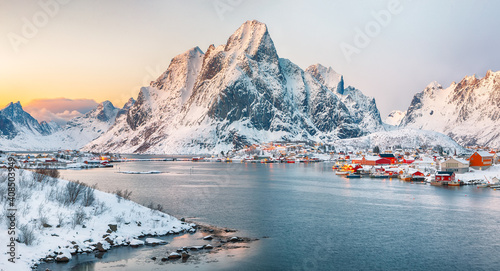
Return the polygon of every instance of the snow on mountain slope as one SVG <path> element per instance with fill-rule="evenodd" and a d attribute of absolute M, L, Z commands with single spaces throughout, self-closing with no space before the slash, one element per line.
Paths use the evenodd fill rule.
<path fill-rule="evenodd" d="M 448 135 L 459 143 L 465 145 L 484 145 L 492 147 L 500 147 L 500 128 L 497 123 L 500 118 L 500 72 L 496 72 L 488 71 L 485 77 L 479 79 L 474 76 L 467 76 L 458 83 L 452 83 L 448 88 L 444 88 L 436 82 L 431 83 L 421 92 L 415 95 L 400 126 L 437 131 Z"/>
<path fill-rule="evenodd" d="M 8 151 L 25 150 L 48 150 L 71 149 L 78 149 L 99 136 L 107 130 L 114 122 L 119 109 L 115 108 L 110 101 L 104 101 L 95 109 L 82 116 L 75 118 L 68 122 L 65 126 L 61 127 L 54 123 L 39 122 L 23 110 L 19 102 L 15 104 L 11 103 L 4 109 L 0 111 L 0 149 Z"/>
<path fill-rule="evenodd" d="M 387 117 L 383 122 L 389 125 L 395 126 L 399 126 L 399 125 L 406 114 L 406 110 L 405 112 L 397 110 L 392 110 Z"/>
<path fill-rule="evenodd" d="M 349 94 L 336 92 L 342 80 L 333 70 L 317 65 L 306 72 L 287 59 L 279 58 L 266 25 L 257 21 L 247 21 L 230 36 L 226 44 L 215 47 L 211 44 L 204 54 L 197 46 L 174 58 L 165 73 L 149 86 L 141 88 L 137 101 L 130 109 L 126 117 L 117 118 L 116 124 L 106 133 L 82 149 L 88 151 L 106 151 L 128 153 L 211 153 L 255 143 L 279 140 L 311 140 L 320 141 L 359 136 L 381 129 L 380 117 L 374 101 L 367 99 L 357 90 L 349 89 Z M 374 113 L 373 121 L 359 113 L 369 107 L 369 114 Z"/>
<path fill-rule="evenodd" d="M 79 149 L 89 142 L 97 138 L 111 127 L 114 123 L 116 115 L 120 109 L 114 107 L 112 103 L 108 101 L 104 101 L 95 108 L 84 115 L 71 120 L 60 130 L 50 136 L 55 140 L 59 141 L 61 148 L 68 149 Z"/>
<path fill-rule="evenodd" d="M 363 149 L 372 149 L 376 146 L 378 146 L 382 149 L 387 149 L 393 147 L 400 147 L 404 149 L 416 148 L 424 146 L 429 147 L 441 146 L 446 150 L 456 151 L 458 153 L 466 153 L 467 151 L 448 136 L 437 132 L 417 129 L 405 128 L 396 130 L 376 132 L 369 135 L 357 138 L 345 139 L 337 140 L 333 142 L 337 149 L 338 150 L 351 150 L 353 151 Z"/>

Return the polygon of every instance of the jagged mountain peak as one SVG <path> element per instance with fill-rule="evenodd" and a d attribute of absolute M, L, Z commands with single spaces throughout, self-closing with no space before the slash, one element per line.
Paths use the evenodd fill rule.
<path fill-rule="evenodd" d="M 163 74 L 159 76 L 157 80 L 151 83 L 151 86 L 167 92 L 173 92 L 172 95 L 177 95 L 179 91 L 183 97 L 183 103 L 189 97 L 200 69 L 204 54 L 202 50 L 197 46 L 196 46 L 173 58 L 167 70 Z M 178 80 L 180 76 L 183 80 Z"/>
<path fill-rule="evenodd" d="M 127 110 L 135 104 L 136 101 L 132 96 L 124 105 L 122 108 L 122 109 Z"/>
<path fill-rule="evenodd" d="M 259 61 L 263 60 L 270 61 L 277 63 L 278 57 L 274 44 L 269 34 L 267 25 L 256 20 L 250 20 L 252 21 L 247 21 L 238 28 L 229 38 L 225 46 L 224 51 L 238 54 L 245 53 L 252 59 Z"/>
<path fill-rule="evenodd" d="M 442 85 L 440 84 L 436 81 L 433 81 L 429 83 L 425 88 L 425 89 L 432 90 L 443 89 Z"/>
<path fill-rule="evenodd" d="M 328 68 L 318 63 L 310 66 L 304 71 L 314 76 L 313 77 L 317 80 L 331 90 L 339 93 L 340 94 L 344 94 L 344 87 L 343 76 L 334 71 L 333 68 L 329 67 Z"/>
<path fill-rule="evenodd" d="M 318 63 L 311 65 L 307 68 L 306 67 L 306 71 L 312 71 L 314 70 L 319 72 L 323 74 L 329 73 L 330 74 L 338 74 L 333 68 L 329 66 L 330 67 L 323 66 L 322 64 Z"/>
<path fill-rule="evenodd" d="M 110 101 L 107 100 L 102 102 L 93 110 L 92 110 L 85 115 L 84 118 L 95 118 L 102 122 L 108 122 L 114 120 L 115 117 L 118 110 Z"/>
<path fill-rule="evenodd" d="M 205 54 L 204 53 L 198 46 L 196 46 L 176 56 L 172 59 L 170 64 L 169 67 L 172 65 L 174 65 L 185 62 L 189 61 L 190 59 L 197 58 Z"/>
<path fill-rule="evenodd" d="M 15 102 L 17 103 L 11 102 L 5 107 L 5 108 L 0 111 L 2 111 L 6 114 L 14 114 L 22 112 L 24 112 L 22 105 L 21 105 L 20 101 Z"/>

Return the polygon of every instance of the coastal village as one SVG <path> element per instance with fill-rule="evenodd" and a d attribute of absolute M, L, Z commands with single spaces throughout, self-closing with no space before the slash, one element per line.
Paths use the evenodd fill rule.
<path fill-rule="evenodd" d="M 18 167 L 27 169 L 44 168 L 71 169 L 79 169 L 103 167 L 113 167 L 114 163 L 136 161 L 187 161 L 198 162 L 249 163 L 283 163 L 290 164 L 323 162 L 332 164 L 332 173 L 348 179 L 361 178 L 375 178 L 398 179 L 405 181 L 435 185 L 459 186 L 464 185 L 476 185 L 482 187 L 500 188 L 500 170 L 498 150 L 487 148 L 470 148 L 457 154 L 457 150 L 443 150 L 441 146 L 431 147 L 424 146 L 414 149 L 405 149 L 398 147 L 382 150 L 378 147 L 368 150 L 344 150 L 336 151 L 334 146 L 303 141 L 298 142 L 275 142 L 246 146 L 242 149 L 208 155 L 195 156 L 191 155 L 164 156 L 157 158 L 130 158 L 126 155 L 89 153 L 71 150 L 52 152 L 39 152 L 35 153 L 23 152 L 12 153 L 0 152 L 0 168 L 7 166 L 7 157 L 14 156 L 18 162 Z M 161 172 L 121 172 L 124 173 L 162 173 Z"/>

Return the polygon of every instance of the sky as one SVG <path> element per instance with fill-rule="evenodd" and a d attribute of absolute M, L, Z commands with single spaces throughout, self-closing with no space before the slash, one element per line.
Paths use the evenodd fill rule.
<path fill-rule="evenodd" d="M 364 94 L 375 98 L 383 119 L 392 110 L 406 110 L 415 94 L 421 91 L 433 80 L 445 86 L 468 75 L 484 76 L 487 70 L 500 70 L 499 1 L 425 1 L 395 0 L 373 1 L 222 0 L 169 1 L 165 0 L 0 0 L 0 108 L 12 101 L 31 106 L 32 111 L 46 109 L 63 117 L 84 112 L 80 109 L 56 112 L 60 100 L 75 100 L 75 108 L 85 99 L 101 102 L 108 99 L 120 108 L 130 97 L 136 98 L 141 86 L 147 85 L 165 71 L 173 57 L 195 46 L 205 51 L 210 44 L 222 45 L 244 21 L 256 19 L 266 24 L 280 57 L 289 59 L 304 69 L 317 62 L 330 67 L 344 76 L 345 83 L 362 90 Z"/>

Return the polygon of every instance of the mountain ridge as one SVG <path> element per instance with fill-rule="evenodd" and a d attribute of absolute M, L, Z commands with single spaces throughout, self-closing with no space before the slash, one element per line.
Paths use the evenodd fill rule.
<path fill-rule="evenodd" d="M 459 83 L 453 82 L 449 87 L 444 88 L 436 82 L 430 83 L 425 89 L 414 96 L 408 108 L 406 116 L 402 119 L 400 127 L 405 127 L 432 130 L 446 134 L 461 144 L 467 146 L 481 145 L 492 147 L 500 147 L 500 128 L 497 128 L 497 122 L 500 117 L 500 71 L 494 72 L 489 70 L 483 78 L 478 78 L 474 75 L 472 76 L 465 76 Z"/>

